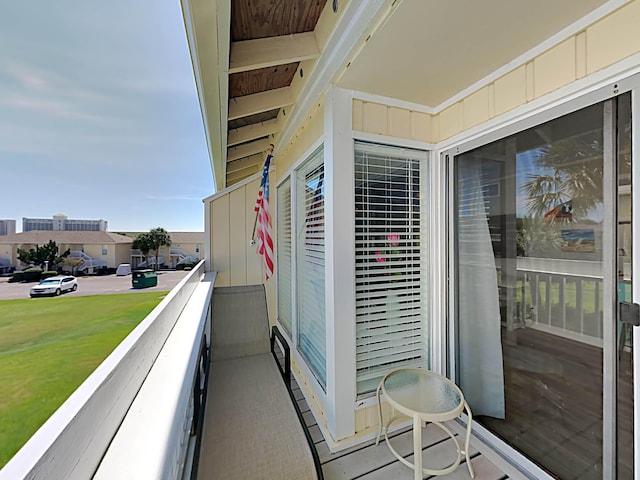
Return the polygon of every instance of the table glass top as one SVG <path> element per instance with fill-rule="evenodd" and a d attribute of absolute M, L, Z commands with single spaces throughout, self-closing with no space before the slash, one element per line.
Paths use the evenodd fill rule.
<path fill-rule="evenodd" d="M 450 412 L 460 407 L 462 399 L 458 389 L 449 379 L 433 372 L 422 370 L 406 369 L 408 370 L 399 370 L 388 375 L 384 381 L 384 388 L 389 398 L 415 412 L 425 414 L 441 414 Z"/>

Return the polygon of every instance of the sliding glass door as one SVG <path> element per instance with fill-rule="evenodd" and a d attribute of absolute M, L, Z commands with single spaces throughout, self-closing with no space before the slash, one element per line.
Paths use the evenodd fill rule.
<path fill-rule="evenodd" d="M 631 298 L 631 199 L 630 94 L 582 109 L 454 157 L 454 187 L 456 323 L 456 378 L 479 424 L 555 477 L 569 479 L 633 478 L 631 327 L 618 321 L 618 301 Z"/>

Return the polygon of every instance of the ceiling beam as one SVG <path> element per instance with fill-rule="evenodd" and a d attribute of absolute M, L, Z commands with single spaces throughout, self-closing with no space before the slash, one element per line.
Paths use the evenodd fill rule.
<path fill-rule="evenodd" d="M 227 142 L 227 146 L 232 146 L 276 133 L 279 129 L 279 124 L 277 118 L 274 119 L 238 128 L 233 130 L 229 130 Z"/>
<path fill-rule="evenodd" d="M 229 71 L 230 74 L 302 61 L 319 57 L 320 53 L 313 31 L 295 34 L 235 42 L 231 43 Z"/>
<path fill-rule="evenodd" d="M 253 172 L 248 170 L 246 171 L 242 171 L 228 174 L 227 177 L 226 182 L 227 180 L 227 185 L 232 185 L 252 176 L 258 172 Z"/>
<path fill-rule="evenodd" d="M 236 160 L 266 151 L 269 146 L 271 142 L 269 138 L 262 138 L 264 139 L 257 140 L 250 142 L 234 147 L 228 148 L 227 155 L 227 164 L 232 161 Z"/>
<path fill-rule="evenodd" d="M 227 174 L 235 173 L 244 170 L 248 168 L 253 168 L 255 172 L 264 163 L 265 156 L 261 154 L 256 154 L 237 160 L 228 162 L 227 169 Z"/>
<path fill-rule="evenodd" d="M 234 98 L 229 101 L 228 116 L 228 120 L 232 120 L 243 117 L 263 112 L 288 106 L 294 103 L 294 96 L 290 86 L 258 93 Z"/>

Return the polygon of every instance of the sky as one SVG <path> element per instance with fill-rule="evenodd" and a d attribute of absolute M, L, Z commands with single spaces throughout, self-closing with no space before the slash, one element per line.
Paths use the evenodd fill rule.
<path fill-rule="evenodd" d="M 145 231 L 160 226 L 170 231 L 204 231 L 204 213 L 202 199 L 213 193 L 213 181 L 179 0 L 112 0 L 105 2 L 78 0 L 22 0 L 18 2 L 3 2 L 0 18 L 0 219 L 15 219 L 17 231 L 21 231 L 23 217 L 48 218 L 60 213 L 74 219 L 105 219 L 110 231 Z"/>

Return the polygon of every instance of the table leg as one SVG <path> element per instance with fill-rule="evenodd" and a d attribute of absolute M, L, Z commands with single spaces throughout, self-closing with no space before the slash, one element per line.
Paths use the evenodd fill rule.
<path fill-rule="evenodd" d="M 416 415 L 413 419 L 413 429 L 414 451 L 414 480 L 423 480 L 422 469 L 422 443 L 421 439 L 422 421 L 420 417 Z"/>
<path fill-rule="evenodd" d="M 379 384 L 376 391 L 376 395 L 378 407 L 379 429 L 378 435 L 377 436 L 375 445 L 377 446 L 379 443 L 383 430 L 383 426 L 382 407 L 380 397 L 380 393 L 381 389 L 384 379 L 379 383 Z"/>
<path fill-rule="evenodd" d="M 466 435 L 465 444 L 465 456 L 467 465 L 471 478 L 475 478 L 475 474 L 469 456 L 470 440 L 472 421 L 472 414 L 469 406 L 465 400 L 464 407 L 466 411 L 468 416 L 467 421 Z"/>

